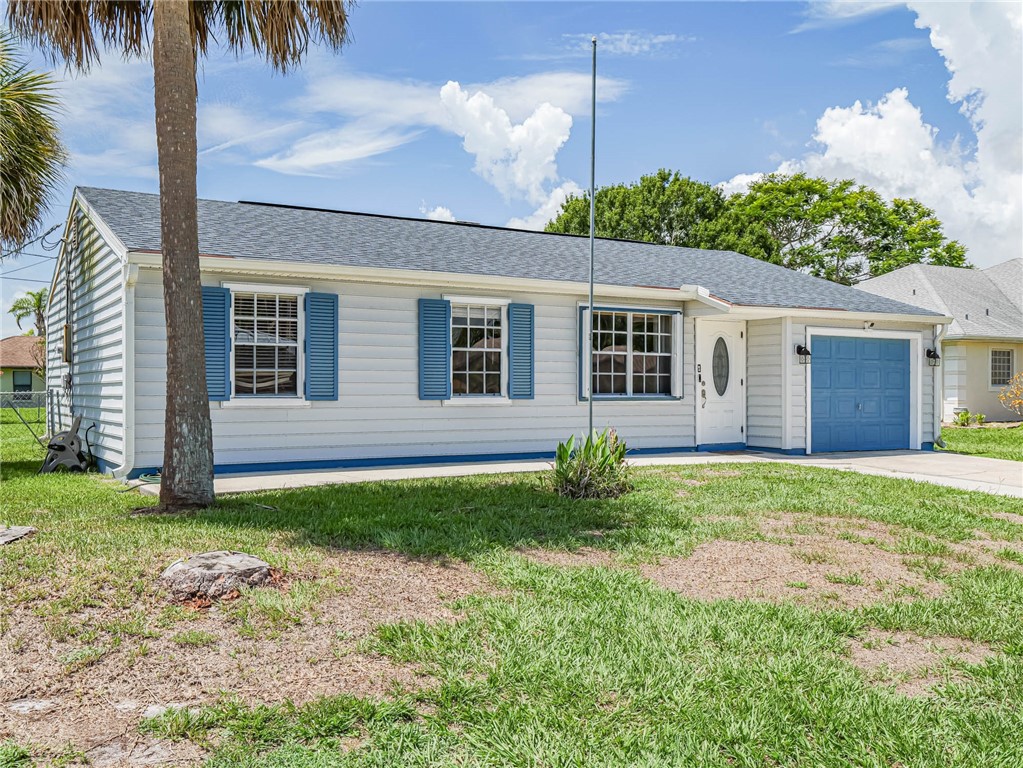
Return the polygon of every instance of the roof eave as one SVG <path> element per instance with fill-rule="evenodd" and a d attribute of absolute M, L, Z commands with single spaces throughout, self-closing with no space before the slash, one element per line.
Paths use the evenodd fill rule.
<path fill-rule="evenodd" d="M 200 268 L 203 272 L 228 275 L 244 275 L 293 279 L 320 279 L 401 285 L 491 290 L 504 289 L 551 294 L 586 294 L 588 287 L 587 283 L 421 270 L 392 269 L 292 262 L 203 254 L 200 258 Z M 596 295 L 675 302 L 694 301 L 722 312 L 728 312 L 731 304 L 714 296 L 703 286 L 684 285 L 677 288 L 648 286 L 626 286 L 598 283 L 593 286 Z M 146 268 L 161 268 L 160 252 L 149 250 L 130 250 L 127 255 L 128 262 Z"/>

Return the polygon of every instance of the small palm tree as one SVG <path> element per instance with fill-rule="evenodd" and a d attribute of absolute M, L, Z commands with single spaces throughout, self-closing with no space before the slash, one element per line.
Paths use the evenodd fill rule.
<path fill-rule="evenodd" d="M 62 179 L 62 170 L 66 156 L 55 117 L 60 108 L 54 90 L 54 81 L 48 74 L 31 71 L 16 55 L 14 39 L 9 33 L 0 30 L 0 251 L 16 249 L 33 236 L 57 186 Z"/>
<path fill-rule="evenodd" d="M 196 59 L 205 55 L 210 41 L 221 41 L 238 56 L 249 48 L 282 73 L 298 65 L 314 40 L 337 52 L 348 41 L 348 0 L 190 0 L 181 2 L 142 0 L 138 2 L 9 0 L 8 21 L 13 30 L 77 70 L 84 71 L 99 60 L 99 44 L 128 56 L 140 57 L 152 52 L 160 193 L 163 283 L 167 340 L 167 377 L 164 453 L 160 503 L 166 511 L 210 505 L 214 499 L 212 434 L 206 385 L 198 251 L 196 105 Z"/>
<path fill-rule="evenodd" d="M 41 338 L 45 338 L 45 315 L 48 293 L 47 287 L 34 291 L 29 291 L 23 296 L 12 302 L 9 312 L 14 317 L 20 330 L 22 326 L 22 321 L 27 318 L 32 317 L 34 322 L 35 334 Z"/>

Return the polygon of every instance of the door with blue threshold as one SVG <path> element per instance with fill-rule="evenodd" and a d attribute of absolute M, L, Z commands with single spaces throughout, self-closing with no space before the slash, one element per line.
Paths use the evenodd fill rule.
<path fill-rule="evenodd" d="M 813 453 L 823 452 L 907 449 L 911 447 L 910 426 L 911 422 L 910 341 L 905 339 L 850 337 L 833 335 L 813 335 L 811 339 L 811 449 Z"/>

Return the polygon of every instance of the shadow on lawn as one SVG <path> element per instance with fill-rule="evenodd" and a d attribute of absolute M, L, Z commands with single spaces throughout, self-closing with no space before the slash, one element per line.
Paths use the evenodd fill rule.
<path fill-rule="evenodd" d="M 186 517 L 168 516 L 151 519 L 154 524 L 172 526 L 189 521 L 234 527 L 291 531 L 294 544 L 335 548 L 368 549 L 380 548 L 413 556 L 448 556 L 466 558 L 497 549 L 539 545 L 572 549 L 585 545 L 599 545 L 605 533 L 626 527 L 639 515 L 646 500 L 634 494 L 618 500 L 579 502 L 567 500 L 541 488 L 538 478 L 492 476 L 340 485 L 253 494 L 220 499 L 215 507 Z"/>

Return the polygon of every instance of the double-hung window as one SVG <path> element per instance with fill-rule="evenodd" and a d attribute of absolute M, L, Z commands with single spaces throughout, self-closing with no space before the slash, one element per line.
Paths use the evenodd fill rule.
<path fill-rule="evenodd" d="M 504 364 L 504 306 L 495 304 L 457 303 L 453 301 L 451 305 L 451 358 L 452 396 L 502 396 L 504 392 L 503 376 Z"/>
<path fill-rule="evenodd" d="M 290 294 L 238 291 L 233 293 L 234 368 L 233 372 L 234 392 L 235 396 L 299 396 L 299 331 L 300 295 Z"/>
<path fill-rule="evenodd" d="M 681 397 L 681 389 L 678 370 L 680 342 L 680 314 L 676 312 L 608 309 L 598 308 L 591 313 L 583 312 L 584 321 L 589 314 L 593 332 L 592 341 L 593 365 L 590 387 L 594 397 L 640 397 Z M 581 364 L 585 368 L 587 362 L 584 354 Z M 583 351 L 587 341 L 583 338 Z"/>
<path fill-rule="evenodd" d="M 225 283 L 220 286 L 202 286 L 202 300 L 207 390 L 210 401 L 265 404 L 274 399 L 284 406 L 297 401 L 339 400 L 339 295 L 335 292 L 313 292 L 303 287 Z"/>
<path fill-rule="evenodd" d="M 1008 384 L 1013 374 L 1013 350 L 1008 350 L 992 349 L 990 352 L 990 384 L 991 388 L 1000 388 Z"/>

